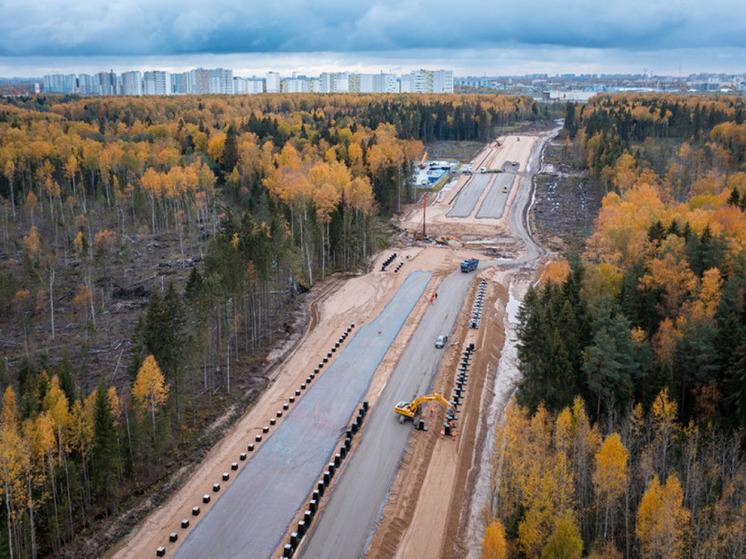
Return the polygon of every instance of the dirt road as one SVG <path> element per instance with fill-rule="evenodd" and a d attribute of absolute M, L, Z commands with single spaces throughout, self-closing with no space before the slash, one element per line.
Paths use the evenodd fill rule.
<path fill-rule="evenodd" d="M 426 246 L 394 249 L 399 253 L 386 272 L 380 272 L 380 264 L 391 252 L 382 253 L 373 265 L 374 272 L 340 283 L 340 287 L 323 294 L 317 302 L 319 319 L 315 328 L 307 334 L 295 352 L 277 372 L 269 389 L 228 435 L 218 443 L 184 486 L 163 505 L 135 528 L 127 541 L 107 555 L 122 559 L 154 556 L 156 547 L 166 546 L 166 557 L 173 557 L 178 547 L 201 522 L 211 517 L 210 508 L 218 506 L 240 475 L 232 475 L 209 504 L 202 504 L 202 498 L 239 457 L 276 412 L 318 364 L 351 321 L 359 326 L 370 323 L 381 314 L 412 271 L 424 271 L 434 274 L 424 293 L 430 293 L 465 257 L 485 257 L 471 250 Z M 472 407 L 462 413 L 463 437 L 439 454 L 431 449 L 432 464 L 442 468 L 446 459 L 451 460 L 452 490 L 425 486 L 425 480 L 435 480 L 427 463 L 420 463 L 416 472 L 405 470 L 412 462 L 411 452 L 421 441 L 436 446 L 437 434 L 433 431 L 417 435 L 434 434 L 435 438 L 413 437 L 398 477 L 391 488 L 389 503 L 379 516 L 379 535 L 387 521 L 392 500 L 398 495 L 412 495 L 401 479 L 419 488 L 410 504 L 427 503 L 427 507 L 411 515 L 396 537 L 387 538 L 387 545 L 399 556 L 424 534 L 432 540 L 432 526 L 443 525 L 446 535 L 429 543 L 439 548 L 458 540 L 460 523 L 469 515 L 461 515 L 467 476 L 476 452 L 483 446 L 485 426 L 479 425 L 481 413 L 488 411 L 477 395 L 482 393 L 480 383 L 489 389 L 495 375 L 497 357 L 486 345 L 502 347 L 501 326 L 505 306 L 511 304 L 508 287 L 523 266 L 528 273 L 541 252 L 522 244 L 523 233 L 517 228 L 519 239 L 508 232 L 525 213 L 511 209 L 530 201 L 530 154 L 539 137 L 522 135 L 520 142 L 502 137 L 502 146 L 489 146 L 474 161 L 490 161 L 490 167 L 500 168 L 506 161 L 519 161 L 526 172 L 508 196 L 508 211 L 502 219 L 450 218 L 445 216 L 464 181 L 455 181 L 437 204 L 428 208 L 428 231 L 431 235 L 450 234 L 479 238 L 477 248 L 500 246 L 500 253 L 518 258 L 504 260 L 500 267 L 508 271 L 479 272 L 492 280 L 489 295 L 494 312 L 479 331 L 468 331 L 461 320 L 455 328 L 453 339 L 484 341 L 489 322 L 497 324 L 475 365 L 482 359 L 485 373 L 481 382 L 475 374 L 473 397 L 466 397 Z M 367 396 L 374 408 L 380 396 L 382 410 L 391 405 L 383 403 L 383 394 L 391 375 L 431 304 L 423 296 L 410 314 L 370 381 Z M 413 231 L 421 225 L 422 209 L 417 209 L 401 223 L 404 228 Z M 451 386 L 438 375 L 432 389 L 448 392 Z M 455 366 L 458 350 L 444 356 L 444 367 Z M 269 443 L 280 430 L 284 417 L 261 444 Z M 369 547 L 369 556 L 377 556 L 377 547 L 375 536 Z M 221 557 L 222 542 L 211 550 L 210 556 Z M 202 507 L 200 517 L 191 517 L 191 511 L 196 504 Z M 336 352 L 325 369 L 328 373 L 340 354 Z M 249 464 L 262 451 L 259 447 L 244 464 Z M 189 528 L 180 529 L 182 518 L 191 520 Z M 374 430 L 367 423 L 361 441 Z M 169 542 L 170 533 L 177 533 L 178 542 Z M 403 266 L 398 273 L 392 272 L 400 262 Z M 461 310 L 457 302 L 452 312 Z M 276 527 L 282 532 L 288 525 Z M 346 473 L 337 482 L 349 477 Z M 404 532 L 411 535 L 402 540 Z"/>
<path fill-rule="evenodd" d="M 492 433 L 518 378 L 514 341 L 515 314 L 527 288 L 534 280 L 536 268 L 547 252 L 534 242 L 529 232 L 526 217 L 532 198 L 532 177 L 539 170 L 542 145 L 557 131 L 530 137 L 522 135 L 519 143 L 515 137 L 501 139 L 502 147 L 510 147 L 501 154 L 500 148 L 492 144 L 483 155 L 493 166 L 516 161 L 522 170 L 510 195 L 507 218 L 495 220 L 491 235 L 495 237 L 509 236 L 513 241 L 511 257 L 498 260 L 497 265 L 479 274 L 489 280 L 483 325 L 475 337 L 463 336 L 466 341 L 474 341 L 477 351 L 471 368 L 467 395 L 461 409 L 459 438 L 456 445 L 436 438 L 413 440 L 390 492 L 390 497 L 381 515 L 381 519 L 368 551 L 368 558 L 406 558 L 414 556 L 450 558 L 479 557 L 480 544 L 484 531 L 484 510 L 489 498 Z M 446 363 L 435 382 L 446 387 L 452 386 L 455 363 Z M 478 231 L 483 235 L 491 234 L 479 223 L 459 221 L 462 238 L 471 231 Z M 450 229 L 448 219 L 436 208 L 428 213 L 437 215 L 435 229 L 441 234 Z M 419 217 L 415 213 L 407 222 L 412 228 Z M 445 196 L 442 203 L 448 204 L 454 198 Z"/>

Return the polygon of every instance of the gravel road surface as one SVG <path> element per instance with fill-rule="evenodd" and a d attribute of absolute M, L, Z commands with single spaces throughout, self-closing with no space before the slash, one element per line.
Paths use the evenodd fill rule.
<path fill-rule="evenodd" d="M 375 321 L 360 328 L 332 364 L 292 407 L 277 430 L 261 443 L 226 491 L 187 537 L 174 557 L 181 559 L 222 559 L 269 558 L 277 547 L 294 517 L 307 499 L 367 391 L 374 373 L 416 304 L 421 299 L 432 274 L 425 272 L 412 272 Z M 406 427 L 395 425 L 408 433 Z"/>
<path fill-rule="evenodd" d="M 361 439 L 351 457 L 346 460 L 339 476 L 332 486 L 330 497 L 321 516 L 317 518 L 297 557 L 308 559 L 350 559 L 364 556 L 367 545 L 376 527 L 378 518 L 414 430 L 411 421 L 400 424 L 393 410 L 397 402 L 428 393 L 446 351 L 460 351 L 459 347 L 433 348 L 437 335 L 452 333 L 474 274 L 457 271 L 446 277 L 438 288 L 438 300 L 430 305 L 375 405 L 368 414 Z M 416 435 L 437 436 L 432 431 L 440 428 L 436 425 L 430 425 L 431 432 Z"/>
<path fill-rule="evenodd" d="M 480 173 L 474 175 L 458 195 L 451 210 L 445 215 L 448 217 L 460 217 L 462 218 L 469 217 L 474 210 L 485 189 L 494 175 L 490 173 Z"/>

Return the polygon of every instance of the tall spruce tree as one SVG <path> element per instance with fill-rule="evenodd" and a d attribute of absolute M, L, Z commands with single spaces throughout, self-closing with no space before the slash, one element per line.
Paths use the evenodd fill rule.
<path fill-rule="evenodd" d="M 103 381 L 97 386 L 93 419 L 94 425 L 94 434 L 92 452 L 91 473 L 94 495 L 102 495 L 108 498 L 111 494 L 118 467 L 117 436 L 113 413 L 108 395 L 108 390 Z"/>

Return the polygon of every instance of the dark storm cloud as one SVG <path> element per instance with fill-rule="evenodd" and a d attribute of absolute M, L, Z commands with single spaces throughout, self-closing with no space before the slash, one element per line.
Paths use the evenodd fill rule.
<path fill-rule="evenodd" d="M 0 8 L 0 56 L 159 55 L 192 53 L 355 52 L 438 48 L 455 49 L 545 46 L 635 50 L 746 46 L 746 3 L 734 0 L 713 0 L 709 1 L 637 0 L 611 2 L 582 0 L 561 1 L 525 0 L 520 2 L 420 0 L 376 0 L 365 2 L 345 0 L 251 0 L 243 4 L 225 0 L 30 0 L 25 2 L 5 0 Z"/>

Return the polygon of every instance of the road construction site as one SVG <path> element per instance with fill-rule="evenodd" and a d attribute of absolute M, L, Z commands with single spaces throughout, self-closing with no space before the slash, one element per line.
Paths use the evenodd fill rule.
<path fill-rule="evenodd" d="M 532 177 L 539 170 L 542 146 L 557 130 L 537 133 L 501 136 L 475 157 L 471 167 L 487 172 L 459 176 L 395 223 L 402 233 L 395 245 L 378 256 L 369 273 L 348 279 L 336 280 L 313 292 L 318 319 L 275 373 L 270 387 L 226 437 L 219 441 L 181 489 L 137 526 L 113 556 L 119 559 L 157 556 L 185 558 L 282 557 L 477 557 L 484 522 L 485 476 L 489 477 L 490 433 L 518 377 L 510 333 L 515 310 L 546 253 L 533 240 L 525 220 L 532 195 Z M 413 421 L 399 423 L 393 409 L 399 401 L 436 392 L 451 401 L 459 382 L 461 398 L 452 407 L 430 402 Z M 478 294 L 483 310 L 479 328 L 469 328 L 469 317 Z M 466 246 L 438 245 L 427 240 L 444 235 L 458 236 Z M 461 273 L 460 262 L 474 257 L 480 260 L 477 271 Z M 450 337 L 443 348 L 433 347 L 439 334 Z M 464 366 L 464 351 L 471 346 L 474 350 Z"/>

